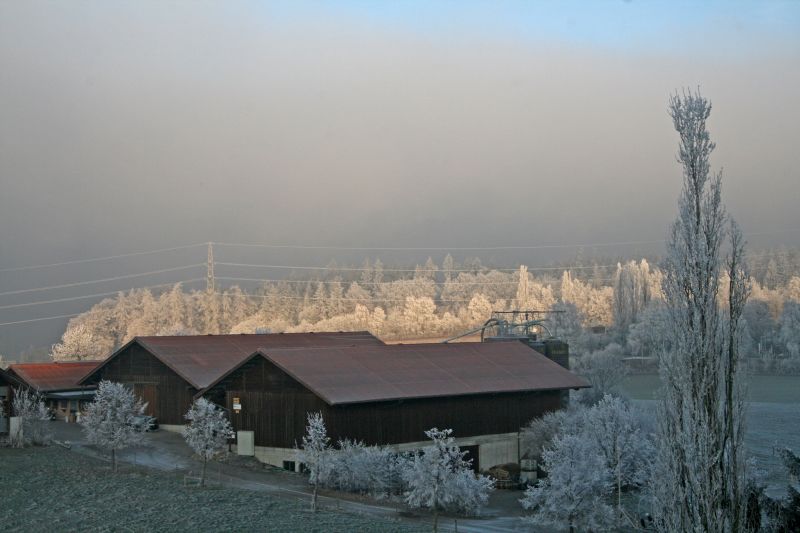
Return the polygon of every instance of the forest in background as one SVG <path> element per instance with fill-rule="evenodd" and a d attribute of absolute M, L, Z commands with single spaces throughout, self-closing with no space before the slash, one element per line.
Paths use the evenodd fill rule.
<path fill-rule="evenodd" d="M 104 300 L 70 321 L 61 341 L 53 346 L 49 355 L 55 360 L 102 359 L 135 336 L 244 333 L 368 330 L 386 340 L 437 338 L 451 336 L 484 323 L 494 311 L 518 309 L 560 311 L 549 316 L 551 331 L 570 343 L 573 355 L 608 349 L 626 356 L 650 357 L 670 342 L 664 335 L 666 315 L 661 303 L 661 272 L 644 259 L 612 265 L 596 263 L 528 270 L 524 265 L 515 270 L 484 267 L 476 257 L 458 263 L 448 254 L 440 265 L 431 259 L 413 268 L 386 267 L 380 260 L 366 259 L 361 267 L 341 267 L 332 263 L 323 274 L 313 279 L 294 277 L 278 282 L 264 282 L 257 290 L 246 291 L 237 286 L 212 290 L 187 290 L 179 284 L 156 294 L 147 289 L 135 289 Z M 800 372 L 800 249 L 783 249 L 750 256 L 752 293 L 745 310 L 742 345 L 755 371 Z"/>

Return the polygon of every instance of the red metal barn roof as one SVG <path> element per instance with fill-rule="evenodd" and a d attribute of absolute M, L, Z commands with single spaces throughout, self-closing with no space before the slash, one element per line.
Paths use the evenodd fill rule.
<path fill-rule="evenodd" d="M 271 334 L 202 335 L 186 336 L 159 336 L 137 337 L 132 341 L 138 343 L 198 390 L 206 387 L 233 368 L 261 347 L 274 348 L 308 347 L 338 345 L 383 345 L 382 341 L 368 332 L 356 332 L 283 333 Z M 126 347 L 123 347 L 105 361 L 110 360 Z"/>
<path fill-rule="evenodd" d="M 99 365 L 100 361 L 82 361 L 78 362 L 59 362 L 11 364 L 8 372 L 29 386 L 42 392 L 58 391 L 84 388 L 79 383 L 86 373 Z"/>
<path fill-rule="evenodd" d="M 466 343 L 442 344 L 387 345 L 348 347 L 333 346 L 313 348 L 279 349 L 262 348 L 259 353 L 279 367 L 331 405 L 430 397 L 532 391 L 558 390 L 590 387 L 588 382 L 520 342 Z"/>

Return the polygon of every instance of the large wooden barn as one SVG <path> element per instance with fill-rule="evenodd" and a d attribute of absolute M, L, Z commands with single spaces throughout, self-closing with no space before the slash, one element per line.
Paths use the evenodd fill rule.
<path fill-rule="evenodd" d="M 88 371 L 96 367 L 99 361 L 80 361 L 78 362 L 52 362 L 11 364 L 8 369 L 9 375 L 17 381 L 19 385 L 27 387 L 40 393 L 43 397 L 47 406 L 55 413 L 58 418 L 71 422 L 76 420 L 77 415 L 94 396 L 94 387 L 82 385 L 78 383 Z"/>
<path fill-rule="evenodd" d="M 382 341 L 367 332 L 340 332 L 336 333 L 299 333 L 136 337 L 120 348 L 99 365 L 89 371 L 79 382 L 83 385 L 93 386 L 103 379 L 131 385 L 135 394 L 148 403 L 147 412 L 158 419 L 161 427 L 168 430 L 179 430 L 185 423 L 184 416 L 197 393 L 209 386 L 238 365 L 258 349 L 272 349 L 296 347 L 382 345 Z"/>
<path fill-rule="evenodd" d="M 475 468 L 486 468 L 508 462 L 519 462 L 519 429 L 530 420 L 547 412 L 564 407 L 568 390 L 590 386 L 586 381 L 519 341 L 488 343 L 337 346 L 289 348 L 262 347 L 198 393 L 227 408 L 238 437 L 239 454 L 251 452 L 264 462 L 289 468 L 293 467 L 294 446 L 302 440 L 308 412 L 322 412 L 333 442 L 345 438 L 361 440 L 369 444 L 388 444 L 400 449 L 414 449 L 424 445 L 424 431 L 432 427 L 453 428 L 459 445 L 471 454 Z"/>

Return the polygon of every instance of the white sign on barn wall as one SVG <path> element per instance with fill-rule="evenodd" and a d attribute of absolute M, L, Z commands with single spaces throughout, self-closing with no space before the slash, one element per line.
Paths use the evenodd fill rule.
<path fill-rule="evenodd" d="M 233 410 L 237 413 L 241 412 L 242 407 L 240 399 L 241 398 L 235 397 L 233 399 Z"/>

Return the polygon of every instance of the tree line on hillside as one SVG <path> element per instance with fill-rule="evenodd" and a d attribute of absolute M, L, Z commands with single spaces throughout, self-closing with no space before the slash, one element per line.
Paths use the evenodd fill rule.
<path fill-rule="evenodd" d="M 601 266 L 580 270 L 547 271 L 544 275 L 535 275 L 523 266 L 513 273 L 481 267 L 477 260 L 457 266 L 448 256 L 441 268 L 431 260 L 413 269 L 403 278 L 383 267 L 379 260 L 366 263 L 358 278 L 346 282 L 343 276 L 351 271 L 337 272 L 332 264 L 327 275 L 315 280 L 291 280 L 265 283 L 256 291 L 246 292 L 236 286 L 218 291 L 187 291 L 179 284 L 158 294 L 141 288 L 106 299 L 71 320 L 60 342 L 52 347 L 51 355 L 54 360 L 102 359 L 135 336 L 277 332 L 368 330 L 386 339 L 409 339 L 452 335 L 483 324 L 494 311 L 525 309 L 560 311 L 549 316 L 551 330 L 571 344 L 572 353 L 579 355 L 605 349 L 612 343 L 621 355 L 654 357 L 671 343 L 666 328 L 669 318 L 663 305 L 662 272 L 644 260 L 620 263 L 606 274 Z M 784 283 L 765 285 L 751 277 L 751 296 L 743 310 L 742 345 L 750 365 L 757 371 L 800 373 L 800 275 L 792 275 Z M 726 305 L 725 279 L 718 303 Z M 608 333 L 597 335 L 597 325 Z"/>

